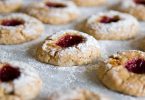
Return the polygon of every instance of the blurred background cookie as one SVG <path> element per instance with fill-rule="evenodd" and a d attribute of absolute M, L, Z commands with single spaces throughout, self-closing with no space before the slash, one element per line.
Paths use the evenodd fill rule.
<path fill-rule="evenodd" d="M 108 1 L 104 0 L 84 0 L 86 1 L 82 0 L 71 0 L 73 1 L 79 6 L 98 6 L 106 3 Z"/>
<path fill-rule="evenodd" d="M 104 97 L 98 94 L 96 94 L 90 91 L 85 89 L 81 89 L 77 88 L 78 89 L 73 89 L 65 91 L 61 91 L 52 93 L 48 98 L 48 100 L 110 100 L 108 99 L 107 99 Z"/>
<path fill-rule="evenodd" d="M 43 33 L 44 29 L 44 27 L 42 23 L 38 20 L 25 14 L 19 13 L 12 13 L 14 14 L 9 14 L 2 16 L 4 15 L 0 15 L 0 44 L 18 44 L 23 43 L 28 41 L 33 40 L 37 38 Z"/>
<path fill-rule="evenodd" d="M 79 10 L 73 2 L 69 1 L 65 1 L 53 0 L 54 1 L 50 0 L 46 0 L 43 2 L 39 2 L 31 4 L 30 5 L 26 7 L 25 12 L 37 18 L 43 22 L 47 24 L 65 24 L 70 22 L 78 18 L 79 14 Z"/>
<path fill-rule="evenodd" d="M 145 22 L 145 14 L 144 16 L 145 12 L 145 0 L 127 0 L 125 1 L 121 0 L 118 6 L 118 9 L 124 12 L 131 14 L 136 17 L 136 18 L 140 20 L 144 20 Z"/>
<path fill-rule="evenodd" d="M 16 11 L 21 8 L 23 1 L 24 0 L 0 0 L 0 13 L 7 13 Z"/>
<path fill-rule="evenodd" d="M 132 16 L 128 14 L 123 13 L 114 11 L 111 11 L 107 12 L 103 12 L 93 15 L 87 19 L 85 21 L 81 26 L 82 28 L 80 29 L 87 33 L 93 36 L 97 39 L 102 40 L 123 40 L 132 38 L 136 35 L 139 30 L 139 22 Z"/>

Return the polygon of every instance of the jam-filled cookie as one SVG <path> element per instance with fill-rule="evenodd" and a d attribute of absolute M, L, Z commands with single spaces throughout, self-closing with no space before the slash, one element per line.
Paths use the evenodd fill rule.
<path fill-rule="evenodd" d="M 26 8 L 26 12 L 31 15 L 37 18 L 43 22 L 47 24 L 64 24 L 74 20 L 79 16 L 79 11 L 75 4 L 73 2 L 69 1 L 65 1 L 51 0 L 46 0 L 43 2 L 39 2 L 29 5 L 30 6 Z"/>
<path fill-rule="evenodd" d="M 38 94 L 40 91 L 42 84 L 42 82 L 39 76 L 35 70 L 30 66 L 24 63 L 15 61 L 9 61 L 11 62 L 4 61 L 0 61 L 0 99 L 3 100 L 31 100 L 35 98 Z"/>
<path fill-rule="evenodd" d="M 19 9 L 22 5 L 22 0 L 0 0 L 0 13 L 7 13 L 15 11 Z"/>
<path fill-rule="evenodd" d="M 126 12 L 131 14 L 140 20 L 145 20 L 145 14 L 144 16 L 145 12 L 145 0 L 129 0 L 123 1 L 124 0 L 120 1 L 119 8 L 119 10 Z"/>
<path fill-rule="evenodd" d="M 98 94 L 96 94 L 88 90 L 82 89 L 78 89 L 80 88 L 76 89 L 73 89 L 65 91 L 55 92 L 49 96 L 48 100 L 110 100 L 105 98 L 106 97 L 101 96 Z"/>
<path fill-rule="evenodd" d="M 44 29 L 44 27 L 42 23 L 38 20 L 34 18 L 24 14 L 18 13 L 12 13 L 14 14 L 3 15 L 5 16 L 0 15 L 0 44 L 18 44 L 32 40 L 36 39 L 37 38 L 43 33 Z"/>
<path fill-rule="evenodd" d="M 79 6 L 96 6 L 104 4 L 106 1 L 107 0 L 84 0 L 86 1 L 82 0 L 72 0 Z"/>
<path fill-rule="evenodd" d="M 95 15 L 93 15 L 82 23 L 84 24 L 80 26 L 82 27 L 81 29 L 87 33 L 93 36 L 97 39 L 104 40 L 122 40 L 129 39 L 135 36 L 138 31 L 139 27 L 139 24 L 137 20 L 133 16 L 126 14 L 114 11 L 108 11 L 110 12 L 100 13 L 99 13 Z"/>
<path fill-rule="evenodd" d="M 56 33 L 50 36 L 45 40 L 41 46 L 39 46 L 36 52 L 37 59 L 41 61 L 42 62 L 49 63 L 54 65 L 65 66 L 79 65 L 86 64 L 90 63 L 95 60 L 100 56 L 99 44 L 98 43 L 93 37 L 81 32 L 76 31 L 72 30 L 66 30 L 64 31 L 56 32 Z"/>
<path fill-rule="evenodd" d="M 99 66 L 98 71 L 97 73 L 100 80 L 105 86 L 115 91 L 117 91 L 126 94 L 134 96 L 145 96 L 145 87 L 144 89 L 145 83 L 145 52 L 138 51 L 134 50 L 132 50 L 128 51 L 120 52 L 109 57 L 104 61 L 100 62 Z"/>

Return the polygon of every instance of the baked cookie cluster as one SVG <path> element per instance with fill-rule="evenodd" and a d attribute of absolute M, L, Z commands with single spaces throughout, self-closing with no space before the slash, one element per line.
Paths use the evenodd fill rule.
<path fill-rule="evenodd" d="M 82 28 L 78 31 L 70 29 L 66 30 L 63 30 L 53 33 L 46 38 L 35 50 L 35 56 L 37 60 L 43 63 L 50 64 L 59 67 L 67 67 L 80 66 L 88 64 L 96 63 L 98 59 L 102 58 L 102 52 L 100 42 L 99 40 L 126 40 L 134 38 L 137 36 L 140 29 L 140 24 L 137 19 L 141 20 L 145 20 L 145 0 L 127 0 L 125 1 L 121 0 L 118 6 L 119 11 L 109 11 L 101 12 L 92 15 L 85 20 L 81 24 L 77 24 Z M 0 45 L 8 45 L 21 44 L 39 38 L 44 31 L 44 24 L 48 24 L 57 26 L 58 25 L 63 25 L 69 23 L 78 19 L 81 14 L 78 6 L 99 6 L 106 3 L 107 5 L 107 0 L 73 0 L 69 1 L 51 0 L 46 0 L 38 2 L 32 3 L 23 8 L 23 13 L 16 12 L 22 7 L 22 0 L 0 0 Z M 128 50 L 110 56 L 106 59 L 99 62 L 99 66 L 97 70 L 97 74 L 100 81 L 108 88 L 115 91 L 134 96 L 145 96 L 145 88 L 144 90 L 145 82 L 145 52 L 134 50 Z M 15 61 L 0 61 L 0 100 L 30 100 L 36 98 L 40 91 L 42 86 L 42 80 L 36 71 L 31 66 L 21 62 Z M 54 93 L 48 97 L 48 100 L 109 100 L 101 97 L 100 94 L 96 94 L 88 90 L 82 89 L 76 89 L 61 93 Z M 145 48 L 143 41 L 143 48 Z"/>

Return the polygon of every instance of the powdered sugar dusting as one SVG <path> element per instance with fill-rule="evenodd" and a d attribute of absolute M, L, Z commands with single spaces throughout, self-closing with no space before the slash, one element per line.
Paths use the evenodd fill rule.
<path fill-rule="evenodd" d="M 127 27 L 130 28 L 130 26 L 134 26 L 135 28 L 139 28 L 137 27 L 139 26 L 137 21 L 136 18 L 135 18 L 132 16 L 128 14 L 122 13 L 115 11 L 108 11 L 110 12 L 105 12 L 99 13 L 95 15 L 93 15 L 89 18 L 88 19 L 86 23 L 87 24 L 89 28 L 96 30 L 101 34 L 109 34 L 111 31 L 111 33 L 115 31 L 115 32 L 118 31 L 119 33 L 123 31 L 125 31 L 127 33 L 131 32 L 129 31 L 131 30 L 126 30 Z M 120 20 L 118 22 L 107 24 L 101 23 L 96 20 L 98 20 L 103 16 L 109 16 L 107 17 L 119 16 Z M 133 29 L 133 27 L 131 28 Z M 124 34 L 123 32 L 122 34 Z"/>
<path fill-rule="evenodd" d="M 42 90 L 39 96 L 38 95 L 38 100 L 47 100 L 49 94 L 54 91 L 59 90 L 64 90 L 70 88 L 74 88 L 79 87 L 88 89 L 93 91 L 97 93 L 100 93 L 106 96 L 112 100 L 144 100 L 145 98 L 138 98 L 125 95 L 115 92 L 112 91 L 108 89 L 101 84 L 97 78 L 96 73 L 96 66 L 89 65 L 84 67 L 85 66 L 79 67 L 76 66 L 67 68 L 66 67 L 60 68 L 47 64 L 40 63 L 39 61 L 36 61 L 34 57 L 35 45 L 37 45 L 47 37 L 47 36 L 63 29 L 74 29 L 74 27 L 77 23 L 78 22 L 86 18 L 92 14 L 95 14 L 101 11 L 105 11 L 106 9 L 106 5 L 105 7 L 101 7 L 95 8 L 97 7 L 91 8 L 79 8 L 82 13 L 81 17 L 76 22 L 65 25 L 57 25 L 59 26 L 51 25 L 46 25 L 46 31 L 41 38 L 30 42 L 19 45 L 10 45 L 6 46 L 4 45 L 0 45 L 0 59 L 21 61 L 27 63 L 38 71 L 41 77 L 44 82 Z M 143 26 L 140 32 L 134 40 L 122 41 L 99 41 L 99 43 L 101 47 L 101 51 L 103 51 L 103 55 L 106 56 L 117 52 L 118 51 L 133 49 L 139 49 L 134 45 L 139 45 L 140 38 L 142 38 L 145 34 L 144 35 L 145 31 L 144 27 L 145 25 L 143 22 L 139 25 Z M 39 0 L 25 0 L 25 2 L 36 1 L 36 2 Z"/>

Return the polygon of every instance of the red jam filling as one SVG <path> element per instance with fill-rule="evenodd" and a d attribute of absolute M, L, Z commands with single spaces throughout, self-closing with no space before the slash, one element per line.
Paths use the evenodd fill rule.
<path fill-rule="evenodd" d="M 145 72 L 145 60 L 143 59 L 134 59 L 132 60 L 127 62 L 125 66 L 128 71 L 131 72 L 138 74 L 144 74 Z"/>
<path fill-rule="evenodd" d="M 3 66 L 0 70 L 0 81 L 3 82 L 7 82 L 12 81 L 20 76 L 20 73 L 19 68 L 15 68 L 10 65 L 6 64 L 8 65 Z"/>
<path fill-rule="evenodd" d="M 145 5 L 145 0 L 135 0 L 133 1 L 137 4 L 140 4 Z"/>
<path fill-rule="evenodd" d="M 57 43 L 55 44 L 63 48 L 70 47 L 75 46 L 73 45 L 78 45 L 78 44 L 83 42 L 84 40 L 85 39 L 81 36 L 77 35 L 68 35 L 70 34 L 66 35 L 59 39 Z"/>
<path fill-rule="evenodd" d="M 100 21 L 102 23 L 107 23 L 118 22 L 120 20 L 119 16 L 110 17 L 104 16 L 103 16 Z"/>
<path fill-rule="evenodd" d="M 1 25 L 6 26 L 16 26 L 24 24 L 24 22 L 19 20 L 13 19 L 11 20 L 3 20 L 1 24 Z"/>
<path fill-rule="evenodd" d="M 50 2 L 46 3 L 46 6 L 49 7 L 58 8 L 62 8 L 66 7 L 66 5 L 59 3 L 53 3 Z"/>

